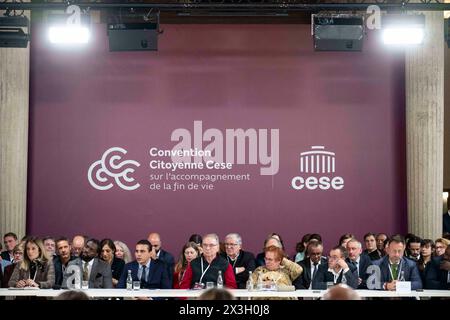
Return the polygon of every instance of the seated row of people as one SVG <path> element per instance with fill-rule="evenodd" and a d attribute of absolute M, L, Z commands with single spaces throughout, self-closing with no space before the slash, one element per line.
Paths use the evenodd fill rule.
<path fill-rule="evenodd" d="M 20 245 L 13 250 L 14 265 L 7 266 L 5 272 L 0 268 L 3 286 L 12 286 L 16 287 L 35 286 L 43 288 L 60 287 L 69 287 L 68 280 L 74 281 L 67 270 L 77 267 L 83 280 L 88 282 L 90 288 L 125 288 L 129 272 L 134 281 L 140 281 L 143 288 L 180 288 L 184 289 L 205 286 L 207 282 L 217 283 L 220 273 L 224 286 L 231 288 L 245 288 L 249 279 L 249 271 L 253 271 L 252 278 L 253 282 L 273 283 L 277 285 L 294 285 L 299 289 L 326 289 L 329 284 L 344 283 L 354 288 L 365 289 L 369 278 L 368 267 L 374 264 L 380 268 L 380 289 L 395 290 L 396 281 L 403 279 L 412 283 L 412 289 L 449 289 L 448 278 L 450 258 L 449 246 L 442 256 L 433 258 L 427 253 L 433 244 L 428 241 L 419 244 L 422 260 L 415 261 L 404 255 L 406 243 L 399 235 L 388 239 L 385 248 L 386 254 L 380 259 L 372 260 L 370 252 L 363 252 L 361 242 L 353 238 L 345 239 L 345 247 L 337 246 L 330 250 L 328 258 L 323 257 L 323 244 L 317 237 L 312 237 L 305 244 L 304 259 L 296 263 L 288 259 L 284 253 L 281 238 L 273 234 L 266 239 L 264 253 L 256 258 L 249 252 L 242 250 L 242 238 L 237 234 L 226 235 L 224 243 L 225 252 L 220 253 L 220 242 L 216 234 L 209 234 L 204 236 L 200 245 L 194 242 L 189 242 L 184 246 L 181 259 L 173 271 L 174 259 L 162 249 L 159 234 L 151 233 L 147 240 L 141 240 L 136 244 L 134 261 L 127 263 L 116 256 L 117 248 L 113 240 L 105 239 L 100 242 L 95 239 L 84 240 L 83 246 L 78 257 L 72 255 L 69 239 L 63 238 L 56 240 L 56 255 L 52 258 L 42 240 L 35 238 L 27 238 L 21 249 Z M 419 273 L 421 263 L 424 271 Z M 409 242 L 414 244 L 415 238 Z"/>

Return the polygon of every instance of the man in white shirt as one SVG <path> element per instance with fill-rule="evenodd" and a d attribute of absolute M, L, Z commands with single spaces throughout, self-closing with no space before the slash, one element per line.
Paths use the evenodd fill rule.
<path fill-rule="evenodd" d="M 308 242 L 306 249 L 306 255 L 305 259 L 297 263 L 303 268 L 304 272 L 294 281 L 293 285 L 298 289 L 312 289 L 312 282 L 314 279 L 320 266 L 323 265 L 327 265 L 327 259 L 321 255 L 323 255 L 323 246 L 321 241 L 316 240 L 312 240 Z"/>
<path fill-rule="evenodd" d="M 372 265 L 372 261 L 366 254 L 362 254 L 362 243 L 355 239 L 351 239 L 347 244 L 347 249 L 348 257 L 346 260 L 349 264 L 353 264 L 356 268 L 356 272 L 358 276 L 358 289 L 367 289 L 366 283 L 368 276 L 367 272 L 367 268 Z"/>
<path fill-rule="evenodd" d="M 328 265 L 321 265 L 318 270 L 312 284 L 312 289 L 319 289 L 324 290 L 328 288 L 328 286 L 333 285 L 340 283 L 346 284 L 352 288 L 356 289 L 358 285 L 358 278 L 356 268 L 353 264 L 347 264 L 345 260 L 345 247 L 337 246 L 330 250 L 328 261 Z"/>
<path fill-rule="evenodd" d="M 89 285 L 89 288 L 113 288 L 111 266 L 107 263 L 99 259 L 98 257 L 100 250 L 100 242 L 96 239 L 89 239 L 84 246 L 80 257 L 69 262 L 67 269 L 69 271 L 64 274 L 63 285 L 64 289 L 68 286 L 67 282 L 71 270 L 70 266 L 74 265 L 80 267 L 81 281 L 88 281 Z"/>

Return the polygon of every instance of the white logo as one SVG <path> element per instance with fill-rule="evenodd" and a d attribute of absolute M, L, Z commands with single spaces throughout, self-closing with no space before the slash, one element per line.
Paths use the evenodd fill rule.
<path fill-rule="evenodd" d="M 300 172 L 310 174 L 334 174 L 336 170 L 335 152 L 325 151 L 325 146 L 311 146 L 311 150 L 300 153 Z M 333 178 L 325 176 L 315 177 L 317 176 L 310 176 L 305 178 L 301 176 L 297 176 L 292 179 L 291 184 L 293 189 L 298 190 L 305 188 L 310 190 L 314 190 L 318 188 L 322 190 L 327 190 L 331 187 L 335 190 L 341 190 L 344 186 L 344 178 L 337 176 Z"/>
<path fill-rule="evenodd" d="M 139 162 L 132 160 L 128 160 L 120 161 L 124 155 L 128 152 L 124 149 L 119 147 L 113 147 L 104 152 L 101 159 L 95 162 L 89 167 L 88 174 L 88 179 L 90 183 L 95 189 L 102 190 L 107 190 L 113 187 L 112 178 L 114 179 L 116 184 L 121 188 L 125 190 L 136 190 L 140 185 L 139 183 L 131 184 L 136 180 L 128 175 L 134 172 L 136 168 L 140 166 Z"/>

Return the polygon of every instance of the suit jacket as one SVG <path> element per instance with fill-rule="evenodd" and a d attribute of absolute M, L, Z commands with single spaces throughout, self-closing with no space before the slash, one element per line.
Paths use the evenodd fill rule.
<path fill-rule="evenodd" d="M 374 261 L 378 260 L 382 258 L 382 255 L 380 251 L 378 250 L 376 250 L 370 253 L 366 250 L 365 249 L 361 255 L 365 255 L 369 257 L 372 261 Z"/>
<path fill-rule="evenodd" d="M 11 259 L 8 251 L 5 251 L 1 252 L 1 257 L 2 259 L 7 261 L 11 261 Z"/>
<path fill-rule="evenodd" d="M 62 263 L 60 256 L 56 256 L 53 260 L 55 272 L 55 281 L 54 288 L 61 288 L 64 276 L 63 272 Z M 76 257 L 75 256 L 71 256 L 69 262 L 76 259 Z"/>
<path fill-rule="evenodd" d="M 9 288 L 8 283 L 13 273 L 15 266 L 15 264 L 11 264 L 7 266 L 6 266 L 3 273 L 3 278 L 1 283 L 1 287 L 4 288 Z"/>
<path fill-rule="evenodd" d="M 111 265 L 112 277 L 114 279 L 119 280 L 123 272 L 123 271 L 125 264 L 124 260 L 114 257 Z"/>
<path fill-rule="evenodd" d="M 241 250 L 237 259 L 233 262 L 228 258 L 226 254 L 222 254 L 222 258 L 223 257 L 228 260 L 228 261 L 233 268 L 233 272 L 234 272 L 238 290 L 239 289 L 246 289 L 246 283 L 249 277 L 249 271 L 253 271 L 256 269 L 255 264 L 255 258 L 253 254 L 249 252 Z M 246 270 L 236 275 L 236 268 L 243 266 Z"/>
<path fill-rule="evenodd" d="M 310 286 L 312 281 L 311 276 L 311 270 L 313 267 L 309 258 L 307 258 L 297 263 L 303 268 L 303 272 L 293 283 L 296 289 L 309 289 Z M 328 265 L 327 259 L 323 256 L 320 263 L 318 267 L 322 265 Z M 318 270 L 316 273 L 316 277 L 318 275 L 317 274 Z"/>
<path fill-rule="evenodd" d="M 328 264 L 321 264 L 319 267 L 315 277 L 312 283 L 312 289 L 318 289 L 323 290 L 327 289 L 327 282 L 334 282 L 334 275 L 328 271 Z M 347 285 L 355 289 L 358 287 L 358 276 L 356 271 L 356 267 L 352 264 L 348 264 L 349 269 L 344 275 L 342 269 L 339 276 L 337 279 L 335 284 L 342 283 L 342 278 L 345 277 Z"/>
<path fill-rule="evenodd" d="M 361 284 L 359 285 L 358 285 L 357 289 L 367 289 L 367 279 L 369 275 L 367 273 L 367 269 L 370 265 L 374 264 L 373 263 L 369 256 L 365 255 L 366 254 L 361 254 L 360 256 L 360 260 L 359 260 L 357 273 L 362 280 Z M 349 264 L 353 264 L 356 268 L 356 263 L 347 258 L 346 261 Z"/>
<path fill-rule="evenodd" d="M 109 264 L 95 257 L 94 260 L 89 277 L 89 288 L 113 288 L 112 281 L 112 275 L 111 268 Z M 83 275 L 83 264 L 81 258 L 77 258 L 69 262 L 68 267 L 72 265 L 78 266 L 80 269 L 80 275 Z M 65 272 L 63 279 L 62 287 L 67 289 L 67 280 L 71 273 Z"/>
<path fill-rule="evenodd" d="M 411 281 L 411 289 L 413 290 L 422 289 L 422 283 L 419 272 L 417 266 L 415 262 L 405 257 L 402 257 L 399 266 L 398 274 L 400 275 L 403 270 L 405 281 Z M 378 265 L 380 267 L 381 275 L 381 280 L 380 278 L 382 284 L 392 281 L 391 273 L 389 267 L 389 261 L 388 256 L 383 257 L 383 258 L 373 262 L 374 265 Z"/>
<path fill-rule="evenodd" d="M 450 233 L 450 215 L 449 213 L 445 213 L 447 214 L 444 214 L 443 219 L 443 234 L 448 233 Z"/>
<path fill-rule="evenodd" d="M 173 255 L 166 251 L 162 249 L 160 249 L 160 251 L 158 259 L 165 263 L 166 268 L 169 276 L 170 283 L 172 283 L 173 279 L 173 277 L 175 262 Z"/>
<path fill-rule="evenodd" d="M 45 289 L 49 289 L 53 287 L 55 279 L 54 266 L 52 260 L 50 260 L 40 264 L 37 268 L 35 278 L 34 276 L 34 281 L 38 284 L 40 288 Z M 29 279 L 30 277 L 30 270 L 24 270 L 20 268 L 21 263 L 15 263 L 14 266 L 14 270 L 8 283 L 8 287 L 16 287 L 17 282 L 20 280 Z"/>
<path fill-rule="evenodd" d="M 171 289 L 172 287 L 167 270 L 167 266 L 161 259 L 151 260 L 147 278 L 145 282 L 145 289 Z M 118 284 L 116 288 L 126 288 L 126 282 L 128 274 L 128 270 L 131 270 L 131 274 L 133 281 L 140 281 L 138 275 L 139 265 L 137 261 L 132 261 L 134 262 L 127 263 L 124 268 Z"/>
<path fill-rule="evenodd" d="M 442 255 L 441 257 L 436 257 L 431 260 L 427 265 L 425 269 L 426 270 L 425 274 L 424 287 L 425 289 L 444 290 L 450 290 L 450 283 L 447 283 L 448 271 L 442 270 L 440 268 L 440 264 L 443 259 Z"/>

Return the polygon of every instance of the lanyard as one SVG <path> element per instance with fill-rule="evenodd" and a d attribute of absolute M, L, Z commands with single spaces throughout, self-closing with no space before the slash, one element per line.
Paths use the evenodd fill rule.
<path fill-rule="evenodd" d="M 210 263 L 208 266 L 204 271 L 203 258 L 202 256 L 201 261 L 201 270 L 202 272 L 199 282 L 202 282 L 202 280 L 204 276 L 210 267 Z"/>
<path fill-rule="evenodd" d="M 393 273 L 392 270 L 390 262 L 388 265 L 392 281 L 393 280 L 398 280 L 400 276 L 402 267 L 402 261 L 400 261 L 397 272 L 397 279 L 394 279 Z"/>

